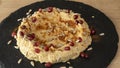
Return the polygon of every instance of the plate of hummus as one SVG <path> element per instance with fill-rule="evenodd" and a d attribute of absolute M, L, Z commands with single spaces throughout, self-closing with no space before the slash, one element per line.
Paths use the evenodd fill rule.
<path fill-rule="evenodd" d="M 6 18 L 4 19 L 0 25 L 0 60 L 4 65 L 5 68 L 82 68 L 106 68 L 110 63 L 114 57 L 116 53 L 117 50 L 118 36 L 113 23 L 112 22 L 109 18 L 105 16 L 105 14 L 98 10 L 86 4 L 78 2 L 68 1 L 58 0 L 56 1 L 43 1 L 34 3 L 21 8 L 12 13 Z"/>

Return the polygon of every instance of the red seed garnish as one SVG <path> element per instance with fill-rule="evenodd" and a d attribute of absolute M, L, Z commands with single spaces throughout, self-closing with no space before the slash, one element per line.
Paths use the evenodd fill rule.
<path fill-rule="evenodd" d="M 21 31 L 19 32 L 21 36 L 24 36 L 24 33 Z"/>
<path fill-rule="evenodd" d="M 65 50 L 70 50 L 70 47 L 68 46 L 63 49 Z"/>
<path fill-rule="evenodd" d="M 26 29 L 26 27 L 27 26 L 23 25 L 22 24 L 21 29 Z"/>
<path fill-rule="evenodd" d="M 79 42 L 82 42 L 82 38 L 80 37 L 78 38 Z"/>
<path fill-rule="evenodd" d="M 38 11 L 41 12 L 42 12 L 42 9 L 40 7 Z"/>
<path fill-rule="evenodd" d="M 78 17 L 78 15 L 74 15 L 74 19 L 77 19 Z"/>
<path fill-rule="evenodd" d="M 70 46 L 74 46 L 74 43 L 72 42 L 70 42 Z"/>
<path fill-rule="evenodd" d="M 66 13 L 70 13 L 70 10 L 67 10 Z"/>
<path fill-rule="evenodd" d="M 52 65 L 52 63 L 48 62 L 46 64 L 45 62 L 45 67 L 48 68 L 50 68 Z"/>
<path fill-rule="evenodd" d="M 80 24 L 83 24 L 83 20 L 80 20 Z"/>
<path fill-rule="evenodd" d="M 45 51 L 49 51 L 49 47 L 47 46 L 45 46 L 44 49 Z"/>
<path fill-rule="evenodd" d="M 53 11 L 53 7 L 48 7 L 47 10 L 48 12 L 52 12 Z"/>
<path fill-rule="evenodd" d="M 85 57 L 85 53 L 83 52 L 81 52 L 80 55 L 80 57 L 84 58 Z"/>
<path fill-rule="evenodd" d="M 39 48 L 35 48 L 35 52 L 38 53 L 40 53 L 40 49 Z"/>
<path fill-rule="evenodd" d="M 32 21 L 34 24 L 37 20 L 37 18 L 36 17 L 32 17 Z"/>
<path fill-rule="evenodd" d="M 77 25 L 78 23 L 83 24 L 83 21 L 81 20 L 76 20 Z"/>
<path fill-rule="evenodd" d="M 85 54 L 85 57 L 86 59 L 89 58 L 88 54 Z"/>
<path fill-rule="evenodd" d="M 13 31 L 11 35 L 12 37 L 16 36 L 17 33 L 14 31 L 14 33 Z"/>
<path fill-rule="evenodd" d="M 83 58 L 87 59 L 89 57 L 88 54 L 87 54 L 83 52 L 81 52 L 80 55 L 81 58 Z"/>
<path fill-rule="evenodd" d="M 28 34 L 27 36 L 30 41 L 34 39 L 35 38 L 35 34 L 33 32 L 32 34 Z"/>
<path fill-rule="evenodd" d="M 33 46 L 39 46 L 40 44 L 40 42 L 38 41 L 36 41 Z"/>
<path fill-rule="evenodd" d="M 96 31 L 94 29 L 90 29 L 91 33 L 91 35 L 95 35 Z"/>

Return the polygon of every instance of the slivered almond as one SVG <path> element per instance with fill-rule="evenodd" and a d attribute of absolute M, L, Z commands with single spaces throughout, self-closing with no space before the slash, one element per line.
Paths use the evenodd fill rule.
<path fill-rule="evenodd" d="M 9 40 L 7 43 L 8 45 L 11 44 L 12 40 Z"/>
<path fill-rule="evenodd" d="M 20 58 L 17 63 L 20 64 L 22 60 L 22 58 Z"/>
<path fill-rule="evenodd" d="M 31 61 L 30 64 L 34 67 L 35 66 L 33 61 Z"/>

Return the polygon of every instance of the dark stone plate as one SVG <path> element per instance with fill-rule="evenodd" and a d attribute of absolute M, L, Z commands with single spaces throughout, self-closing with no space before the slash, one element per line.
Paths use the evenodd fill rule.
<path fill-rule="evenodd" d="M 45 8 L 51 6 L 57 7 L 63 9 L 68 9 L 73 10 L 73 11 L 81 14 L 84 19 L 88 22 L 89 26 L 93 26 L 94 27 L 96 31 L 96 35 L 99 35 L 101 33 L 105 33 L 105 35 L 101 37 L 101 39 L 100 40 L 96 42 L 92 42 L 92 45 L 93 49 L 94 50 L 90 51 L 90 58 L 86 60 L 79 58 L 74 59 L 76 60 L 70 60 L 71 64 L 63 63 L 59 63 L 52 66 L 52 68 L 59 68 L 61 66 L 67 66 L 65 67 L 73 66 L 75 68 L 105 68 L 109 65 L 116 53 L 117 49 L 118 40 L 118 36 L 114 26 L 111 20 L 103 14 L 103 13 L 96 9 L 88 5 L 82 3 L 69 1 L 58 0 L 54 1 L 47 1 L 37 2 L 21 8 L 16 11 L 12 13 L 5 19 L 4 19 L 0 25 L 0 57 L 1 65 L 0 67 L 2 68 L 6 67 L 4 68 L 45 68 L 44 65 L 39 63 L 40 62 L 35 62 L 35 67 L 33 67 L 30 65 L 30 61 L 22 55 L 19 51 L 14 48 L 14 46 L 16 42 L 11 36 L 11 32 L 21 23 L 16 20 L 23 17 L 26 17 L 26 12 L 30 9 L 34 10 L 30 13 L 32 13 L 40 8 Z M 17 62 L 19 58 L 23 58 L 22 62 L 19 64 L 17 64 Z M 9 45 L 7 45 L 7 42 L 12 39 L 14 41 Z M 90 17 L 92 16 L 95 16 L 95 18 Z"/>

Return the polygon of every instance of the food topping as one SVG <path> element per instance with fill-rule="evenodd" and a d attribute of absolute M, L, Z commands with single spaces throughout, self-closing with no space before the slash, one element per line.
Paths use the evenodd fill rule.
<path fill-rule="evenodd" d="M 20 35 L 23 36 L 24 36 L 24 34 L 21 30 L 20 32 Z"/>
<path fill-rule="evenodd" d="M 48 68 L 50 68 L 52 65 L 52 63 L 48 62 L 46 64 L 45 62 L 45 67 Z"/>
<path fill-rule="evenodd" d="M 33 33 L 29 34 L 28 33 L 27 37 L 30 41 L 34 39 L 35 38 L 35 34 Z"/>
<path fill-rule="evenodd" d="M 53 11 L 53 7 L 48 7 L 47 10 L 48 12 L 52 12 Z"/>
<path fill-rule="evenodd" d="M 36 17 L 32 17 L 32 21 L 34 24 L 37 20 L 37 18 Z"/>
<path fill-rule="evenodd" d="M 70 49 L 70 47 L 68 46 L 64 48 L 64 50 L 69 51 Z"/>
<path fill-rule="evenodd" d="M 39 48 L 35 48 L 35 52 L 38 53 L 40 53 L 40 49 Z"/>

